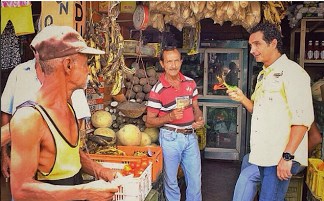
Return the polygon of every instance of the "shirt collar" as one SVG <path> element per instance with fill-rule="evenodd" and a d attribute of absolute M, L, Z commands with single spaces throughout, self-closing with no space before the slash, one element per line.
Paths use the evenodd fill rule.
<path fill-rule="evenodd" d="M 35 58 L 33 59 L 28 61 L 24 67 L 25 72 L 26 71 L 29 71 L 36 72 L 35 65 L 36 59 Z"/>
<path fill-rule="evenodd" d="M 170 83 L 166 80 L 165 76 L 165 72 L 161 75 L 160 80 L 162 84 L 164 88 L 165 86 L 166 88 L 171 87 Z M 180 78 L 181 83 L 182 82 L 186 80 L 185 76 L 180 72 L 178 74 Z"/>
<path fill-rule="evenodd" d="M 263 71 L 265 72 L 269 72 L 276 69 L 277 68 L 281 67 L 282 66 L 282 62 L 288 59 L 286 55 L 287 54 L 282 54 L 277 60 L 268 67 L 266 68 L 267 67 L 263 66 Z"/>

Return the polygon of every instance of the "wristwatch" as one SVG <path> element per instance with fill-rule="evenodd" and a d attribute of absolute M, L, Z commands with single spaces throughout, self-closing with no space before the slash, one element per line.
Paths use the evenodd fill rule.
<path fill-rule="evenodd" d="M 291 154 L 287 152 L 283 152 L 282 156 L 285 161 L 289 161 L 293 159 L 294 159 L 294 155 Z"/>

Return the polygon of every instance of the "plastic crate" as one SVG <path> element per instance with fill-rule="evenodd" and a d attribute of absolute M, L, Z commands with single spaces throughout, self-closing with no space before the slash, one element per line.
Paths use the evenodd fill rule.
<path fill-rule="evenodd" d="M 307 193 L 306 200 L 309 201 L 320 201 L 323 199 L 317 198 L 315 197 L 309 189 L 308 188 Z"/>
<path fill-rule="evenodd" d="M 158 201 L 159 199 L 159 192 L 156 190 L 152 189 L 149 193 L 145 199 L 145 201 Z"/>
<path fill-rule="evenodd" d="M 111 155 L 110 155 L 89 154 L 90 157 L 95 160 L 103 160 L 113 162 L 120 162 L 125 163 L 134 162 L 138 162 L 140 161 L 142 157 L 147 157 L 148 159 L 152 164 L 152 174 L 151 172 L 152 178 L 152 182 L 154 182 L 157 180 L 163 169 L 163 164 L 162 151 L 161 147 L 150 147 L 130 146 L 118 146 L 117 148 L 125 152 L 127 156 Z M 134 156 L 135 151 L 146 152 L 149 150 L 153 153 L 151 157 L 143 156 Z"/>
<path fill-rule="evenodd" d="M 151 175 L 152 164 L 150 162 L 148 166 L 145 170 L 144 170 L 140 177 L 135 177 L 131 179 L 130 180 L 127 184 L 124 184 L 120 186 L 118 191 L 115 195 L 113 199 L 113 201 L 144 201 L 146 197 L 149 193 L 152 188 Z M 113 169 L 122 170 L 125 164 L 126 163 L 118 163 L 108 162 L 105 160 L 101 160 L 97 162 L 99 162 L 105 167 L 107 167 Z"/>
<path fill-rule="evenodd" d="M 286 194 L 285 200 L 288 201 L 302 201 L 303 186 L 304 180 L 304 174 L 298 174 L 296 175 L 295 175 L 291 178 L 287 193 Z"/>
<path fill-rule="evenodd" d="M 319 199 L 324 198 L 324 171 L 321 171 L 317 169 L 318 164 L 319 164 L 324 161 L 320 160 L 322 159 L 309 158 L 308 160 L 309 162 L 308 166 L 307 171 L 306 183 L 308 187 L 314 196 L 315 198 Z"/>

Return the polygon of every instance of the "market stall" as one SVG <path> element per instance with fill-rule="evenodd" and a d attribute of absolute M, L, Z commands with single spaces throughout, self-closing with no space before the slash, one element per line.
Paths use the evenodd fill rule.
<path fill-rule="evenodd" d="M 164 200 L 162 179 L 163 173 L 163 165 L 162 150 L 158 143 L 159 128 L 145 128 L 146 106 L 149 93 L 163 71 L 159 63 L 160 48 L 171 45 L 180 48 L 183 59 L 182 73 L 196 80 L 199 96 L 199 104 L 206 120 L 206 126 L 196 131 L 202 156 L 208 159 L 216 159 L 240 161 L 249 150 L 250 117 L 242 105 L 229 99 L 224 90 L 217 89 L 225 80 L 231 85 L 239 87 L 245 94 L 252 95 L 255 77 L 261 69 L 260 65 L 249 56 L 248 36 L 250 29 L 261 21 L 275 24 L 283 32 L 289 30 L 290 57 L 301 65 L 311 76 L 313 87 L 315 118 L 322 133 L 324 129 L 324 85 L 323 78 L 324 48 L 323 3 L 305 3 L 274 1 L 257 2 L 243 1 L 224 2 L 190 1 L 144 1 L 140 2 L 98 1 L 84 2 L 41 2 L 40 18 L 36 27 L 40 29 L 52 24 L 71 26 L 84 37 L 89 46 L 103 50 L 106 54 L 93 56 L 88 59 L 89 71 L 89 80 L 85 91 L 92 118 L 87 118 L 81 133 L 82 149 L 94 160 L 108 167 L 119 170 L 123 176 L 131 176 L 131 181 L 120 188 L 114 199 L 122 201 L 143 201 Z M 319 146 L 313 156 L 319 159 L 311 159 L 306 175 L 300 175 L 293 178 L 286 198 L 302 201 L 302 191 L 305 178 L 309 192 L 308 199 L 319 200 L 324 198 L 323 146 Z M 84 179 L 89 181 L 97 179 L 83 174 Z M 224 78 L 234 72 L 231 82 Z M 184 178 L 179 167 L 179 181 Z M 284 20 L 291 28 L 282 26 Z M 219 76 L 225 79 L 220 81 Z"/>

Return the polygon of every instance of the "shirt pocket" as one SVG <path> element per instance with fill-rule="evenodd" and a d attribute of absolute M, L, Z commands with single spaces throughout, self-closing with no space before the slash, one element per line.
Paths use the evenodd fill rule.
<path fill-rule="evenodd" d="M 270 77 L 264 81 L 264 90 L 267 92 L 273 93 L 277 93 L 281 91 L 283 85 L 283 81 L 282 76 L 278 76 L 280 77 L 273 75 L 269 75 L 274 77 Z"/>

